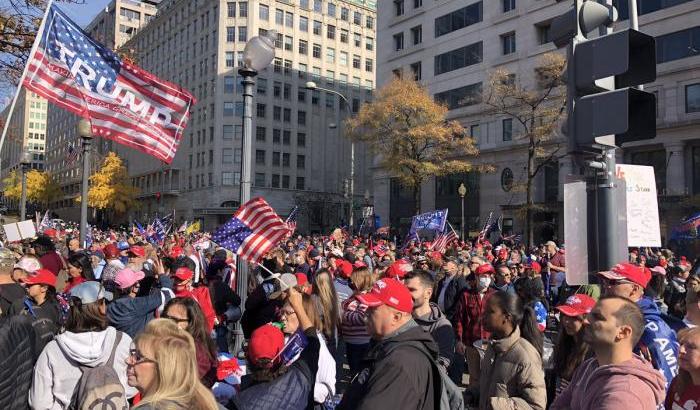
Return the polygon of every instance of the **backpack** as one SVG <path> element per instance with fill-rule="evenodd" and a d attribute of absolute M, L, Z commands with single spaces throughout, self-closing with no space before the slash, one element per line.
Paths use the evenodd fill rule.
<path fill-rule="evenodd" d="M 109 358 L 106 363 L 93 367 L 79 366 L 82 372 L 82 374 L 73 393 L 69 407 L 70 410 L 127 410 L 129 406 L 126 396 L 125 390 L 113 366 L 115 353 L 122 337 L 122 332 L 118 332 Z"/>
<path fill-rule="evenodd" d="M 464 410 L 464 398 L 461 390 L 450 378 L 446 371 L 438 364 L 430 353 L 424 348 L 422 343 L 407 343 L 406 345 L 410 346 L 418 350 L 428 358 L 433 368 L 434 374 L 439 376 L 439 383 L 435 383 L 435 387 L 436 391 L 435 396 L 436 401 L 439 400 L 436 404 L 435 408 L 441 410 Z"/>

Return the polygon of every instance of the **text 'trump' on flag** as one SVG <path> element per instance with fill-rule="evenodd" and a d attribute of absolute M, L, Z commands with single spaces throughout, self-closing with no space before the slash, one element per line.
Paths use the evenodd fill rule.
<path fill-rule="evenodd" d="M 212 240 L 221 246 L 234 252 L 244 259 L 253 262 L 259 262 L 266 253 L 283 239 L 288 233 L 288 227 L 263 198 L 253 198 L 238 209 L 232 218 L 222 226 L 218 228 L 212 236 Z"/>
<path fill-rule="evenodd" d="M 89 120 L 94 134 L 136 149 L 168 163 L 173 160 L 189 116 L 189 110 L 196 100 L 189 92 L 176 85 L 160 79 L 148 72 L 119 58 L 115 53 L 92 39 L 53 4 L 48 11 L 37 49 L 28 62 L 28 69 L 23 85 L 57 105 Z"/>

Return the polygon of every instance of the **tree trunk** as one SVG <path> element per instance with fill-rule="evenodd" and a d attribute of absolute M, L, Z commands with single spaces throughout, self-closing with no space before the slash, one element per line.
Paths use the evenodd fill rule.
<path fill-rule="evenodd" d="M 413 195 L 414 193 L 414 214 L 416 215 L 420 214 L 421 210 L 421 185 L 422 184 L 418 183 L 414 186 Z"/>
<path fill-rule="evenodd" d="M 533 184 L 535 176 L 533 172 L 535 168 L 535 146 L 533 138 L 531 136 L 528 148 L 527 174 L 526 195 L 526 236 L 528 245 L 532 246 L 534 242 L 533 206 L 534 202 L 533 195 Z"/>

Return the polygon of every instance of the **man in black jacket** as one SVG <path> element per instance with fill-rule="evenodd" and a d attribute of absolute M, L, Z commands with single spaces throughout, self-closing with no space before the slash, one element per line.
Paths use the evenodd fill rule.
<path fill-rule="evenodd" d="M 445 276 L 438 283 L 436 291 L 432 296 L 432 302 L 436 303 L 445 314 L 448 320 L 453 321 L 457 303 L 463 291 L 467 289 L 467 282 L 465 276 L 459 274 L 459 267 L 457 261 L 452 258 L 447 258 L 443 265 L 443 269 Z"/>
<path fill-rule="evenodd" d="M 372 345 L 363 363 L 363 367 L 346 391 L 337 409 L 369 410 L 391 408 L 406 410 L 432 410 L 436 408 L 436 383 L 440 383 L 433 361 L 438 358 L 438 347 L 429 334 L 412 319 L 413 302 L 409 290 L 400 282 L 394 279 L 386 278 L 377 281 L 369 293 L 358 295 L 358 299 L 369 307 L 367 313 L 367 328 L 372 338 Z"/>

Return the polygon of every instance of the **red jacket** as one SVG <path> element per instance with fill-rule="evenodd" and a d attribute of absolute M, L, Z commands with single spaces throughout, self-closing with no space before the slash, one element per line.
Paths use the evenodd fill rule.
<path fill-rule="evenodd" d="M 212 304 L 209 289 L 205 286 L 194 287 L 192 290 L 185 290 L 174 293 L 178 297 L 191 297 L 197 301 L 207 321 L 209 331 L 211 332 L 214 327 L 216 319 L 216 313 Z"/>
<path fill-rule="evenodd" d="M 473 290 L 467 290 L 463 292 L 458 301 L 454 319 L 455 329 L 457 339 L 468 346 L 472 346 L 475 341 L 490 338 L 490 333 L 483 328 L 483 319 L 488 297 L 495 292 L 493 288 L 489 288 L 481 298 L 480 294 Z"/>

